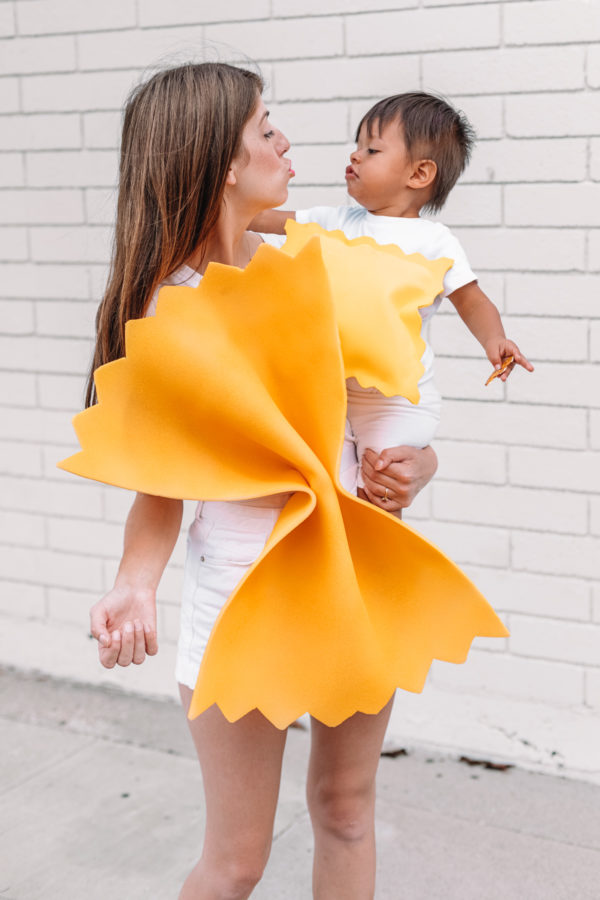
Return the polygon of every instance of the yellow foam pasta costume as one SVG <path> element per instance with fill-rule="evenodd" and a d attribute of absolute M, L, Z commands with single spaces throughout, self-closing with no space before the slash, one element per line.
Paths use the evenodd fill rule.
<path fill-rule="evenodd" d="M 183 499 L 240 500 L 292 491 L 261 554 L 225 604 L 215 624 L 203 658 L 189 714 L 193 718 L 215 702 L 231 722 L 257 707 L 276 727 L 284 728 L 306 711 L 332 727 L 357 712 L 377 713 L 398 687 L 420 692 L 433 658 L 463 663 L 474 636 L 506 636 L 506 629 L 477 589 L 447 557 L 403 522 L 343 490 L 338 479 L 346 410 L 345 377 L 355 375 L 362 384 L 417 400 L 423 348 L 418 308 L 434 301 L 450 260 L 432 262 L 364 238 L 349 241 L 341 235 L 291 223 L 283 252 L 263 244 L 245 270 L 211 263 L 198 287 L 164 287 L 160 292 L 156 316 L 127 323 L 125 357 L 98 368 L 95 377 L 99 404 L 75 416 L 74 424 L 82 450 L 59 465 L 75 474 L 150 494 Z"/>

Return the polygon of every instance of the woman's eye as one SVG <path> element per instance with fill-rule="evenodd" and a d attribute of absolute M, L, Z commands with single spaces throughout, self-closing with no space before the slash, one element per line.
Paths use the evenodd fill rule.
<path fill-rule="evenodd" d="M 271 130 L 265 134 L 264 137 L 267 139 L 269 139 L 274 136 L 275 133 L 274 130 Z"/>

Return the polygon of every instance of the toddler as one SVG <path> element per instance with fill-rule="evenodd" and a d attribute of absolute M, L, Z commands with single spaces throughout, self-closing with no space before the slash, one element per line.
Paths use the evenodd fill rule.
<path fill-rule="evenodd" d="M 500 378 L 505 381 L 515 364 L 533 372 L 533 366 L 505 334 L 497 308 L 481 290 L 460 243 L 445 225 L 420 216 L 422 212 L 439 212 L 468 162 L 475 134 L 466 117 L 441 98 L 420 91 L 391 96 L 376 103 L 360 121 L 356 134 L 357 146 L 346 169 L 347 192 L 360 205 L 351 207 L 319 207 L 293 212 L 274 210 L 263 212 L 250 226 L 258 231 L 282 234 L 288 217 L 303 223 L 314 222 L 328 230 L 341 230 L 349 239 L 367 235 L 381 244 L 395 244 L 407 254 L 418 252 L 430 260 L 446 256 L 454 261 L 444 279 L 444 290 L 430 306 L 421 309 L 423 324 L 436 313 L 443 297 L 448 297 L 471 332 L 478 339 Z M 425 448 L 434 438 L 440 414 L 440 397 L 433 380 L 433 353 L 428 343 L 422 359 L 425 371 L 419 382 L 420 400 L 418 406 L 399 396 L 387 397 L 374 388 L 364 388 L 353 378 L 347 379 L 348 419 L 356 440 L 359 463 L 367 447 L 379 453 L 386 447 L 401 444 Z"/>

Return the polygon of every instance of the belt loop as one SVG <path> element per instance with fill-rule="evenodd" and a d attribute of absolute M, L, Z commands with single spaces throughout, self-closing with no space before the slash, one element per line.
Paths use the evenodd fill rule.
<path fill-rule="evenodd" d="M 202 516 L 202 512 L 204 504 L 204 501 L 199 501 L 196 509 L 196 513 L 195 518 L 199 520 Z"/>

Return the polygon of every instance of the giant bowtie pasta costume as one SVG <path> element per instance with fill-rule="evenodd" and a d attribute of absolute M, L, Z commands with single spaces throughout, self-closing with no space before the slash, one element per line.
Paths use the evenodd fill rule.
<path fill-rule="evenodd" d="M 150 494 L 183 499 L 240 500 L 293 491 L 262 553 L 226 603 L 214 627 L 202 662 L 190 711 L 193 718 L 215 702 L 231 722 L 256 708 L 281 729 L 307 711 L 327 725 L 336 725 L 357 711 L 377 713 L 398 687 L 420 692 L 433 658 L 463 663 L 474 636 L 506 636 L 506 629 L 476 588 L 449 559 L 400 520 L 344 491 L 337 478 L 344 433 L 347 377 L 417 402 L 423 348 L 418 307 L 430 304 L 440 291 L 449 260 L 429 261 L 362 238 L 350 242 L 340 234 L 291 223 L 283 251 L 262 245 L 245 271 L 211 263 L 198 288 L 168 287 L 161 289 L 156 316 L 127 323 L 126 356 L 99 368 L 95 375 L 99 403 L 74 418 L 82 450 L 60 465 L 75 474 Z"/>

